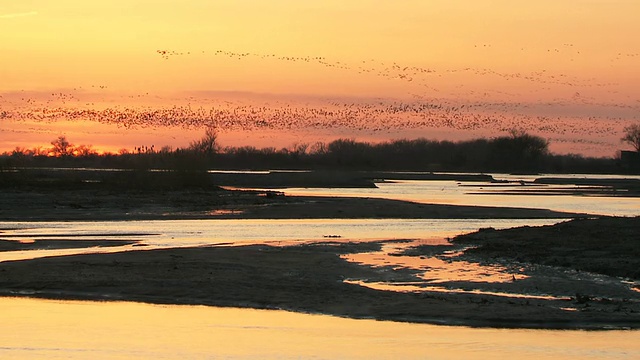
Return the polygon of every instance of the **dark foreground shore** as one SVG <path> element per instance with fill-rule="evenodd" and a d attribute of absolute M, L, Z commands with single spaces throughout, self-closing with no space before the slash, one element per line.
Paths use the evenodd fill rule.
<path fill-rule="evenodd" d="M 527 298 L 469 293 L 424 292 L 408 293 L 375 290 L 343 281 L 347 280 L 382 281 L 415 281 L 415 270 L 372 267 L 348 262 L 339 256 L 350 253 L 369 252 L 380 248 L 381 243 L 325 243 L 283 247 L 257 246 L 188 248 L 70 256 L 0 263 L 0 292 L 4 295 L 70 299 L 127 300 L 167 304 L 195 304 L 292 310 L 357 318 L 477 326 L 530 328 L 580 328 L 587 329 L 640 328 L 640 292 L 632 290 L 609 296 L 592 296 L 571 288 L 562 290 L 574 296 L 549 298 Z M 573 231 L 562 224 L 541 228 L 521 228 L 516 238 L 508 231 L 489 231 L 493 240 L 500 239 L 502 245 L 483 250 L 481 238 L 466 239 L 460 238 L 455 242 L 472 241 L 481 246 L 468 255 L 478 260 L 505 264 L 518 260 L 523 264 L 536 265 L 549 256 L 563 256 L 560 271 L 581 267 L 579 254 L 591 251 L 584 243 L 600 242 L 599 258 L 608 259 L 610 268 L 616 268 L 619 261 L 629 261 L 628 268 L 637 267 L 637 255 L 619 258 L 607 239 L 589 230 L 598 229 L 598 233 L 610 232 L 612 238 L 619 236 L 639 250 L 638 237 L 631 235 L 640 233 L 640 221 L 636 219 L 604 219 L 572 221 Z M 572 256 L 540 252 L 536 258 L 526 255 L 516 260 L 517 248 L 526 248 L 536 239 L 548 237 L 550 232 L 565 233 L 558 239 Z M 510 286 L 529 287 L 535 279 L 514 282 Z M 563 283 L 559 286 L 572 287 L 571 283 Z M 576 234 L 575 229 L 587 229 Z M 420 256 L 420 251 L 414 251 L 414 256 Z"/>

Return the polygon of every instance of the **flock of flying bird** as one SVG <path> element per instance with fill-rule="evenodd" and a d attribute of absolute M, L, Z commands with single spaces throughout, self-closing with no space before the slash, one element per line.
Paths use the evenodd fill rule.
<path fill-rule="evenodd" d="M 483 77 L 490 76 L 505 80 L 519 79 L 531 83 L 542 85 L 560 85 L 582 87 L 603 87 L 619 85 L 612 82 L 598 82 L 596 77 L 587 78 L 567 75 L 562 73 L 553 73 L 544 69 L 527 73 L 519 72 L 512 73 L 500 72 L 488 68 L 468 67 L 438 70 L 426 67 L 401 65 L 395 62 L 385 62 L 373 59 L 361 60 L 357 62 L 333 61 L 321 56 L 286 56 L 274 54 L 263 54 L 248 52 L 237 52 L 221 50 L 217 50 L 211 53 L 215 56 L 221 56 L 236 60 L 267 59 L 288 62 L 301 62 L 319 65 L 323 67 L 357 72 L 359 74 L 369 74 L 385 78 L 402 80 L 408 82 L 419 82 L 421 86 L 428 88 L 438 92 L 438 89 L 430 85 L 430 77 L 441 77 L 458 73 L 468 76 L 470 75 Z M 169 50 L 157 50 L 156 53 L 160 55 L 162 59 L 169 60 L 176 57 L 200 55 L 205 56 L 209 53 L 205 51 L 195 52 L 184 52 Z M 640 57 L 640 53 L 618 53 L 615 59 Z M 565 46 L 572 46 L 572 44 L 565 44 Z"/>
<path fill-rule="evenodd" d="M 405 100 L 379 99 L 364 99 L 356 101 L 328 100 L 314 105 L 303 101 L 288 100 L 269 102 L 253 101 L 250 106 L 244 101 L 224 101 L 191 97 L 178 100 L 184 105 L 99 107 L 83 99 L 83 89 L 70 93 L 56 92 L 45 98 L 5 98 L 0 95 L 0 121 L 40 121 L 45 122 L 86 120 L 126 127 L 169 127 L 196 128 L 213 127 L 221 131 L 300 130 L 312 131 L 316 129 L 349 129 L 363 133 L 388 132 L 411 129 L 451 129 L 475 132 L 491 130 L 493 134 L 516 128 L 544 135 L 556 141 L 574 141 L 578 143 L 598 143 L 598 140 L 587 140 L 607 134 L 619 136 L 620 129 L 630 122 L 640 120 L 640 101 L 628 95 L 623 102 L 597 102 L 595 97 L 580 95 L 596 87 L 617 91 L 616 83 L 600 82 L 595 78 L 584 78 L 543 70 L 526 73 L 506 73 L 484 68 L 441 69 L 404 65 L 372 59 L 355 62 L 333 61 L 321 56 L 286 56 L 216 50 L 212 56 L 228 58 L 235 61 L 271 59 L 280 62 L 302 62 L 317 66 L 404 82 L 413 98 Z M 467 90 L 463 93 L 453 93 L 449 85 L 447 94 L 437 84 L 447 83 L 447 76 L 460 73 L 465 77 L 490 77 L 505 81 L 515 80 L 535 84 L 532 91 L 547 91 L 550 87 L 561 88 L 572 94 L 570 98 L 548 100 L 541 104 L 528 103 L 517 99 L 523 94 L 513 94 L 497 90 L 489 91 Z M 552 112 L 577 104 L 612 109 L 611 115 L 587 117 L 579 114 L 569 115 Z M 180 52 L 169 50 L 156 50 L 164 61 L 183 56 L 208 56 L 207 52 Z M 93 86 L 97 90 L 107 89 L 106 85 Z M 639 54 L 620 54 L 625 57 L 635 57 Z M 452 88 L 463 88 L 465 84 L 459 83 Z M 536 112 L 536 107 L 551 111 Z M 433 81 L 443 76 L 445 80 Z"/>
<path fill-rule="evenodd" d="M 447 129 L 480 132 L 487 129 L 493 129 L 495 133 L 505 132 L 510 129 L 519 128 L 551 136 L 570 135 L 578 139 L 616 132 L 624 125 L 623 119 L 610 119 L 606 121 L 595 121 L 585 127 L 583 118 L 563 119 L 544 116 L 522 114 L 515 116 L 507 111 L 509 104 L 495 104 L 493 111 L 486 111 L 486 104 L 456 106 L 439 103 L 409 102 L 380 102 L 374 103 L 354 103 L 330 102 L 324 105 L 312 106 L 305 104 L 288 104 L 284 106 L 257 106 L 227 102 L 211 107 L 174 106 L 166 108 L 148 107 L 109 107 L 101 109 L 74 107 L 32 107 L 28 109 L 0 110 L 0 120 L 51 122 L 63 119 L 69 121 L 91 121 L 128 128 L 180 127 L 189 129 L 208 127 L 229 131 L 292 130 L 349 129 L 364 133 L 386 132 L 411 129 Z M 556 141 L 567 141 L 560 138 L 555 138 Z"/>

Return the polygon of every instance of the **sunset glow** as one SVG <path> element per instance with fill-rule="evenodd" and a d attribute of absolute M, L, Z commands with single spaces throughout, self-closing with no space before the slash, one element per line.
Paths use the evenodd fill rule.
<path fill-rule="evenodd" d="M 633 0 L 538 1 L 534 2 L 449 0 L 387 2 L 375 0 L 329 1 L 157 1 L 145 0 L 97 2 L 32 0 L 0 4 L 0 123 L 0 152 L 25 147 L 46 146 L 59 135 L 66 135 L 71 142 L 109 151 L 143 145 L 180 147 L 199 137 L 206 127 L 217 127 L 223 147 L 242 145 L 285 147 L 297 142 L 329 141 L 338 138 L 378 141 L 420 137 L 455 140 L 502 135 L 516 127 L 549 140 L 552 152 L 614 157 L 616 150 L 628 148 L 620 142 L 623 127 L 640 121 L 640 21 L 640 2 Z"/>

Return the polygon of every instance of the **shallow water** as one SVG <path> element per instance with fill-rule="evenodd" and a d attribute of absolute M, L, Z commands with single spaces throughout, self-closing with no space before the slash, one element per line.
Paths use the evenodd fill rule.
<path fill-rule="evenodd" d="M 256 244 L 285 245 L 298 243 L 324 241 L 364 241 L 410 239 L 419 239 L 427 241 L 442 242 L 445 238 L 473 231 L 484 227 L 505 228 L 526 225 L 543 225 L 557 223 L 560 219 L 381 219 L 348 219 L 252 220 L 210 220 L 107 221 L 31 222 L 0 222 L 0 228 L 5 229 L 0 235 L 0 239 L 20 241 L 56 239 L 54 240 L 95 240 L 108 239 L 135 240 L 144 247 L 131 245 L 103 248 L 68 249 L 58 250 L 53 249 L 0 252 L 0 261 L 26 259 L 47 256 L 94 252 L 110 252 L 128 250 L 144 250 L 161 248 L 194 246 Z"/>
<path fill-rule="evenodd" d="M 640 344 L 637 331 L 586 332 L 582 331 L 478 329 L 471 328 L 345 319 L 328 316 L 291 313 L 292 312 L 194 306 L 164 306 L 125 302 L 58 301 L 14 298 L 0 298 L 0 308 L 4 312 L 0 332 L 0 359 L 202 359 L 206 358 L 241 359 L 506 359 L 640 359 Z"/>
<path fill-rule="evenodd" d="M 290 188 L 284 190 L 286 194 L 295 195 L 338 196 L 382 198 L 412 201 L 424 203 L 466 205 L 518 207 L 544 209 L 598 215 L 627 216 L 640 216 L 640 198 L 634 197 L 610 196 L 562 195 L 551 195 L 542 191 L 565 190 L 579 190 L 585 187 L 564 185 L 533 185 L 523 186 L 518 183 L 519 180 L 530 182 L 544 175 L 530 176 L 518 176 L 502 174 L 493 175 L 495 179 L 509 181 L 513 183 L 499 184 L 476 182 L 434 181 L 413 181 L 386 179 L 393 181 L 377 183 L 378 188 L 352 189 L 326 189 Z M 611 175 L 563 175 L 563 177 L 572 177 L 580 179 L 617 178 L 622 177 Z M 504 191 L 516 191 L 525 193 L 505 195 Z M 625 176 L 624 178 L 640 178 L 637 176 Z"/>

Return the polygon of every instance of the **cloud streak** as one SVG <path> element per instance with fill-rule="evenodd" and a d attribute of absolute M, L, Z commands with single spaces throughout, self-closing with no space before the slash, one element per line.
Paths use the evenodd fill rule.
<path fill-rule="evenodd" d="M 0 14 L 0 19 L 18 18 L 21 17 L 33 16 L 38 15 L 38 12 L 36 11 L 29 11 L 31 12 L 14 13 L 4 14 Z"/>

